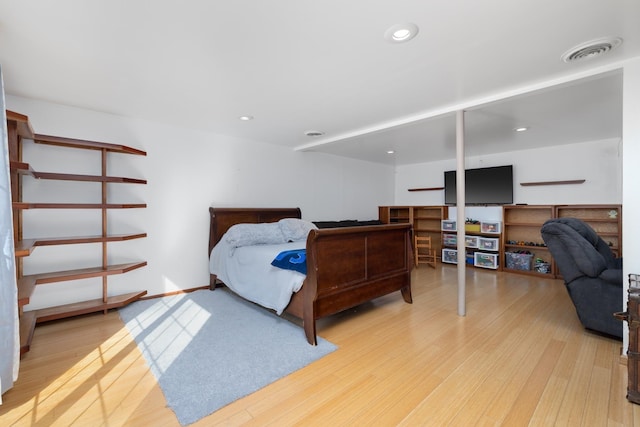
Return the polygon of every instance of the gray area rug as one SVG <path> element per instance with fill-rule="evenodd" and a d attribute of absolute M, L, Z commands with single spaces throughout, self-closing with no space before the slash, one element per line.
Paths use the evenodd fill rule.
<path fill-rule="evenodd" d="M 163 391 L 169 407 L 174 411 L 181 425 L 190 424 L 228 404 L 261 388 L 301 368 L 335 350 L 337 346 L 319 337 L 317 347 L 307 344 L 303 329 L 269 311 L 244 300 L 224 288 L 213 291 L 201 290 L 186 294 L 134 302 L 118 311 L 145 358 Z"/>

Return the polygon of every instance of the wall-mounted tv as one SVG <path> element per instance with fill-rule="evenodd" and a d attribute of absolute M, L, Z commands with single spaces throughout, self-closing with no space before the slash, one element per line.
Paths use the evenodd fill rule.
<path fill-rule="evenodd" d="M 465 170 L 465 185 L 466 205 L 492 205 L 513 204 L 513 165 L 472 169 Z M 456 205 L 456 171 L 444 171 L 445 189 L 445 204 L 450 205 Z"/>

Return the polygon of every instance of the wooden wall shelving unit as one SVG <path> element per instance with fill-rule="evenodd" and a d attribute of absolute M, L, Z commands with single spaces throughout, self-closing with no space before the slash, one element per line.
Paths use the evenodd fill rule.
<path fill-rule="evenodd" d="M 597 204 L 585 205 L 507 205 L 503 207 L 504 229 L 503 252 L 518 250 L 527 250 L 533 253 L 535 258 L 540 258 L 546 262 L 550 263 L 551 268 L 549 273 L 539 273 L 533 270 L 529 271 L 505 269 L 505 271 L 549 277 L 561 278 L 557 267 L 540 234 L 540 230 L 545 221 L 552 218 L 571 217 L 581 219 L 590 225 L 610 246 L 615 255 L 619 257 L 622 253 L 622 206 L 615 204 Z"/>
<path fill-rule="evenodd" d="M 589 205 L 561 205 L 555 206 L 555 215 L 557 218 L 566 217 L 574 217 L 582 220 L 589 224 L 610 247 L 614 254 L 618 257 L 622 256 L 622 206 L 617 204 Z"/>
<path fill-rule="evenodd" d="M 561 278 L 554 261 L 540 234 L 540 230 L 545 221 L 552 218 L 567 217 L 575 217 L 585 221 L 607 242 L 616 256 L 622 256 L 622 206 L 618 204 L 582 204 L 578 205 L 504 205 L 502 212 L 502 223 L 501 234 L 495 235 L 469 231 L 466 235 L 489 238 L 499 238 L 499 250 L 493 252 L 498 254 L 498 266 L 495 270 L 551 278 Z M 448 206 L 379 206 L 379 219 L 386 223 L 411 223 L 417 235 L 431 235 L 438 255 L 443 248 L 455 251 L 456 245 L 444 244 L 443 234 L 455 234 L 455 231 L 441 230 L 441 220 L 448 219 Z M 531 271 L 507 268 L 506 252 L 515 252 L 520 250 L 528 251 L 533 254 Z M 534 268 L 534 261 L 538 258 L 549 264 L 549 273 L 537 272 Z"/>
<path fill-rule="evenodd" d="M 440 248 L 442 247 L 441 232 L 441 221 L 448 218 L 448 206 L 379 206 L 379 220 L 385 223 L 411 223 L 413 227 L 413 232 L 419 236 L 431 236 L 432 246 L 436 252 L 436 254 L 440 254 Z"/>
<path fill-rule="evenodd" d="M 544 242 L 540 233 L 540 230 L 545 221 L 554 217 L 554 207 L 549 205 L 504 205 L 503 210 L 504 231 L 503 246 L 502 253 L 513 252 L 520 250 L 529 251 L 534 254 L 534 258 L 539 258 L 550 264 L 549 273 L 542 273 L 536 272 L 533 268 L 529 271 L 506 268 L 506 254 L 504 257 L 505 262 L 504 267 L 504 271 L 526 274 L 537 275 L 544 277 L 554 277 L 555 265 L 553 259 Z"/>
<path fill-rule="evenodd" d="M 34 133 L 27 116 L 7 110 L 7 117 L 13 215 L 14 219 L 14 237 L 16 253 L 16 268 L 18 288 L 18 301 L 20 320 L 21 354 L 28 352 L 36 323 L 48 321 L 121 307 L 134 301 L 146 294 L 145 290 L 109 297 L 107 277 L 116 274 L 122 274 L 146 266 L 146 261 L 109 265 L 107 261 L 108 243 L 142 238 L 146 237 L 146 233 L 109 235 L 107 224 L 107 210 L 115 209 L 146 208 L 145 203 L 124 204 L 107 203 L 108 183 L 146 184 L 146 180 L 134 178 L 107 176 L 108 153 L 116 153 L 146 156 L 144 151 L 121 145 L 38 134 Z M 65 237 L 50 237 L 23 239 L 22 211 L 28 209 L 96 209 L 102 212 L 102 235 Z M 22 148 L 24 141 L 76 149 L 99 151 L 101 158 L 101 174 L 89 175 L 43 172 L 35 171 L 22 158 Z M 30 256 L 37 247 L 42 246 L 98 243 L 102 245 L 102 259 L 100 265 L 89 268 L 24 275 L 22 257 Z M 95 182 L 101 184 L 101 203 L 42 203 L 22 200 L 22 180 L 26 177 L 41 179 Z M 96 277 L 102 277 L 102 298 L 25 312 L 22 308 L 29 303 L 36 286 L 47 283 L 64 282 Z"/>

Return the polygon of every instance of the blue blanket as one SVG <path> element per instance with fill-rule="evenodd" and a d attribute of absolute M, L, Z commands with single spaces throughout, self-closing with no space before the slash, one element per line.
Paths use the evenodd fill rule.
<path fill-rule="evenodd" d="M 297 249 L 295 250 L 289 250 L 279 253 L 271 263 L 273 266 L 284 269 L 294 270 L 306 275 L 307 271 L 306 260 L 306 249 Z"/>

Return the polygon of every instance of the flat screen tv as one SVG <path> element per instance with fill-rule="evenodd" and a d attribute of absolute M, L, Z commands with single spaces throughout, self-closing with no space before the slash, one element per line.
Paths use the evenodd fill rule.
<path fill-rule="evenodd" d="M 492 205 L 513 204 L 513 169 L 512 165 L 505 166 L 471 169 L 465 170 L 465 185 L 466 205 Z M 444 175 L 445 185 L 445 204 L 450 205 L 456 205 L 456 171 L 445 171 Z"/>

